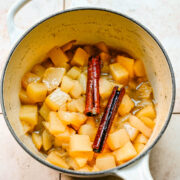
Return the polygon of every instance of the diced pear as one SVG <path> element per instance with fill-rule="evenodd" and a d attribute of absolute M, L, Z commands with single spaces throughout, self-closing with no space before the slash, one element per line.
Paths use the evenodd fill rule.
<path fill-rule="evenodd" d="M 142 109 L 136 113 L 136 116 L 140 118 L 140 117 L 144 116 L 142 117 L 148 117 L 152 119 L 154 119 L 156 117 L 156 113 L 154 108 L 153 105 L 148 105 L 146 106 Z"/>
<path fill-rule="evenodd" d="M 148 105 L 153 105 L 152 101 L 149 99 L 143 99 L 135 106 L 142 108 L 143 108 Z"/>
<path fill-rule="evenodd" d="M 38 64 L 34 65 L 36 66 L 33 66 L 32 70 L 30 71 L 40 77 L 42 77 L 45 71 L 45 69 L 42 65 Z"/>
<path fill-rule="evenodd" d="M 75 130 L 71 129 L 73 128 L 66 127 L 65 131 L 63 133 L 59 133 L 59 134 L 55 136 L 55 144 L 59 146 L 63 145 L 61 144 L 64 143 L 69 143 L 70 139 L 70 136 L 74 134 L 75 134 Z"/>
<path fill-rule="evenodd" d="M 66 125 L 62 123 L 63 122 L 59 119 L 58 114 L 59 113 L 51 111 L 49 114 L 48 118 L 49 120 L 49 130 L 51 134 L 56 135 L 65 131 L 66 127 Z"/>
<path fill-rule="evenodd" d="M 145 145 L 141 143 L 134 143 L 134 145 L 133 143 L 134 147 L 136 150 L 138 154 L 144 149 Z"/>
<path fill-rule="evenodd" d="M 78 131 L 78 134 L 83 135 L 88 135 L 91 141 L 94 141 L 94 137 L 95 139 L 97 129 L 93 126 L 89 124 L 85 124 L 81 126 Z"/>
<path fill-rule="evenodd" d="M 52 91 L 54 89 L 58 87 L 61 82 L 66 70 L 64 69 L 66 68 L 57 68 L 51 67 L 47 69 L 46 70 L 43 77 L 42 82 L 47 86 L 48 90 L 48 91 Z"/>
<path fill-rule="evenodd" d="M 134 141 L 134 143 L 139 143 L 146 144 L 148 142 L 148 138 L 142 134 L 139 134 Z"/>
<path fill-rule="evenodd" d="M 110 64 L 110 72 L 112 76 L 115 81 L 120 83 L 125 84 L 127 83 L 129 74 L 127 70 L 119 63 L 113 63 L 115 64 Z"/>
<path fill-rule="evenodd" d="M 74 157 L 74 159 L 77 164 L 79 168 L 81 168 L 86 165 L 86 164 L 88 160 L 88 158 L 86 157 Z"/>
<path fill-rule="evenodd" d="M 89 56 L 91 56 L 95 55 L 96 51 L 94 47 L 91 45 L 85 45 L 83 49 L 87 52 Z"/>
<path fill-rule="evenodd" d="M 101 154 L 97 156 L 96 161 L 96 166 L 99 170 L 103 170 L 110 169 L 116 167 L 115 159 L 113 155 L 109 153 L 103 153 L 105 154 Z"/>
<path fill-rule="evenodd" d="M 48 57 L 52 60 L 53 64 L 57 67 L 62 67 L 67 68 L 67 63 L 69 60 L 65 53 L 61 50 L 62 49 L 58 47 L 54 47 L 53 50 L 52 48 L 48 54 Z"/>
<path fill-rule="evenodd" d="M 104 78 L 100 78 L 99 83 L 99 92 L 102 99 L 108 98 L 110 96 L 112 92 L 113 87 L 112 83 Z"/>
<path fill-rule="evenodd" d="M 23 128 L 23 130 L 25 134 L 28 133 L 32 132 L 34 128 L 34 125 L 30 125 L 29 123 L 23 121 L 22 123 L 21 121 Z"/>
<path fill-rule="evenodd" d="M 51 60 L 52 59 L 48 58 L 41 63 L 41 64 L 44 68 L 45 66 L 45 70 L 46 69 L 50 67 L 53 67 L 54 65 Z"/>
<path fill-rule="evenodd" d="M 99 54 L 101 60 L 104 62 L 109 62 L 109 61 L 111 57 L 108 53 L 102 52 Z"/>
<path fill-rule="evenodd" d="M 100 171 L 100 169 L 98 169 L 96 165 L 94 165 L 91 171 L 94 172 Z"/>
<path fill-rule="evenodd" d="M 38 120 L 38 116 L 37 105 L 22 105 L 20 109 L 20 112 L 19 116 L 20 120 L 25 122 L 29 124 L 30 125 L 35 126 L 37 124 Z"/>
<path fill-rule="evenodd" d="M 47 121 L 48 119 L 48 117 L 50 110 L 46 104 L 47 103 L 43 103 L 43 104 L 40 109 L 39 112 L 42 117 Z"/>
<path fill-rule="evenodd" d="M 86 92 L 87 80 L 87 75 L 86 75 L 83 73 L 82 72 L 78 78 L 78 80 L 81 85 L 83 89 L 83 94 L 87 93 Z"/>
<path fill-rule="evenodd" d="M 62 51 L 65 52 L 71 49 L 74 43 L 76 43 L 76 40 L 72 40 L 62 46 L 61 47 Z"/>
<path fill-rule="evenodd" d="M 67 125 L 71 124 L 73 127 L 73 129 L 74 127 L 77 131 L 81 125 L 85 122 L 87 118 L 84 114 L 75 112 L 59 111 L 58 110 L 58 114 L 60 119 L 63 123 Z"/>
<path fill-rule="evenodd" d="M 83 113 L 85 109 L 85 98 L 83 97 L 81 97 L 77 99 L 74 99 L 67 104 L 68 110 L 74 112 L 78 112 Z"/>
<path fill-rule="evenodd" d="M 64 76 L 62 80 L 61 86 L 61 90 L 67 93 L 70 93 L 68 92 L 72 89 L 74 85 L 74 81 L 70 78 L 68 76 Z"/>
<path fill-rule="evenodd" d="M 77 169 L 77 171 L 84 172 L 90 172 L 91 170 L 91 168 L 87 165 L 84 166 L 84 167 Z"/>
<path fill-rule="evenodd" d="M 132 126 L 127 122 L 123 124 L 123 125 L 127 132 L 129 136 L 131 141 L 133 141 L 135 139 L 139 132 L 137 129 Z"/>
<path fill-rule="evenodd" d="M 27 90 L 27 94 L 30 99 L 34 102 L 43 102 L 45 100 L 47 93 L 47 87 L 42 83 L 30 83 L 29 85 L 28 83 Z"/>
<path fill-rule="evenodd" d="M 129 113 L 134 107 L 134 103 L 131 99 L 126 93 L 123 97 L 123 98 L 118 109 L 118 111 L 121 116 L 123 116 Z"/>
<path fill-rule="evenodd" d="M 70 137 L 69 150 L 70 155 L 74 157 L 88 157 L 92 155 L 92 153 L 93 153 L 91 144 L 90 139 L 88 135 L 79 135 L 75 134 Z"/>
<path fill-rule="evenodd" d="M 106 53 L 110 53 L 109 52 L 107 45 L 102 41 L 97 43 L 96 42 L 95 46 L 102 51 Z"/>
<path fill-rule="evenodd" d="M 61 109 L 63 111 L 67 111 L 67 103 L 62 104 L 59 108 L 59 112 Z"/>
<path fill-rule="evenodd" d="M 27 74 L 26 72 L 22 78 L 22 82 L 21 80 L 22 87 L 26 89 L 28 85 L 29 84 L 33 82 L 40 82 L 40 80 L 41 78 L 35 74 L 28 72 Z"/>
<path fill-rule="evenodd" d="M 88 117 L 87 122 L 86 120 L 86 124 L 88 124 L 92 126 L 92 127 L 96 127 L 95 121 L 93 117 Z"/>
<path fill-rule="evenodd" d="M 151 118 L 143 116 L 141 116 L 139 117 L 142 122 L 147 126 L 152 129 L 154 128 L 155 124 L 155 123 Z"/>
<path fill-rule="evenodd" d="M 102 67 L 101 68 L 101 73 L 104 73 L 109 74 L 110 70 L 109 65 L 108 63 L 103 63 Z"/>
<path fill-rule="evenodd" d="M 128 134 L 125 129 L 121 129 L 119 130 L 118 130 L 108 135 L 107 142 L 108 145 L 111 150 L 114 150 L 119 148 L 123 146 L 129 141 L 130 141 L 130 139 L 128 135 Z"/>
<path fill-rule="evenodd" d="M 53 138 L 51 134 L 46 130 L 44 130 L 42 134 L 42 138 L 43 148 L 46 152 L 48 150 L 52 147 L 53 141 L 52 143 L 53 139 Z"/>
<path fill-rule="evenodd" d="M 62 168 L 68 169 L 69 167 L 69 165 L 58 155 L 59 154 L 54 151 L 53 151 L 47 156 L 46 160 L 56 166 L 58 166 Z"/>
<path fill-rule="evenodd" d="M 34 132 L 33 134 L 32 132 L 32 140 L 37 149 L 38 149 L 39 151 L 42 146 L 42 139 L 41 135 Z"/>
<path fill-rule="evenodd" d="M 152 88 L 149 82 L 145 82 L 147 83 L 142 83 L 137 89 L 136 93 L 137 93 L 138 98 L 143 99 L 149 99 L 151 97 L 152 93 Z"/>
<path fill-rule="evenodd" d="M 75 66 L 73 66 L 67 73 L 66 75 L 71 78 L 73 79 L 77 79 L 81 73 L 81 69 Z"/>
<path fill-rule="evenodd" d="M 129 73 L 129 77 L 132 78 L 134 77 L 134 59 L 129 58 L 124 56 L 119 56 L 118 54 L 117 58 L 117 62 L 121 64 L 125 69 L 126 67 L 126 69 Z"/>
<path fill-rule="evenodd" d="M 89 55 L 85 52 L 87 51 L 85 51 L 81 48 L 77 48 L 76 52 L 75 53 L 71 62 L 72 65 L 83 66 L 87 64 Z"/>
<path fill-rule="evenodd" d="M 137 129 L 144 135 L 147 137 L 151 137 L 150 136 L 152 132 L 152 130 L 143 123 L 140 119 L 133 115 L 131 115 L 129 119 L 130 124 Z"/>
<path fill-rule="evenodd" d="M 74 80 L 74 85 L 70 91 L 71 92 L 69 92 L 72 97 L 75 98 L 79 98 L 82 93 L 83 93 L 83 89 L 80 83 L 78 82 L 80 81 Z"/>
<path fill-rule="evenodd" d="M 117 163 L 120 164 L 133 158 L 137 155 L 137 153 L 134 147 L 130 141 L 128 142 L 121 148 L 120 148 L 112 153 L 114 154 L 114 155 Z"/>
<path fill-rule="evenodd" d="M 76 170 L 79 168 L 77 164 L 74 159 L 75 158 L 69 157 L 67 158 L 66 159 L 67 164 L 68 162 L 69 168 Z"/>
<path fill-rule="evenodd" d="M 71 99 L 69 95 L 66 93 L 60 90 L 60 88 L 58 88 L 55 90 L 48 96 L 47 97 L 45 100 L 46 105 L 52 110 L 55 111 L 57 111 L 60 107 L 62 105 Z"/>
<path fill-rule="evenodd" d="M 50 127 L 49 122 L 45 121 L 42 121 L 42 125 L 43 125 L 45 129 L 49 131 L 49 125 Z"/>
<path fill-rule="evenodd" d="M 142 61 L 140 60 L 136 60 L 134 64 L 134 71 L 136 76 L 138 77 L 142 77 L 146 75 L 144 65 Z"/>
<path fill-rule="evenodd" d="M 22 89 L 21 89 L 19 93 L 19 97 L 22 104 L 33 104 L 36 102 L 31 101 L 33 100 L 29 98 L 26 91 Z"/>

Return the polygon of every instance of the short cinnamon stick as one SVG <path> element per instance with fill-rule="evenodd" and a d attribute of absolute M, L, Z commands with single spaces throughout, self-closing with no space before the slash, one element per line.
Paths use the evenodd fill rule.
<path fill-rule="evenodd" d="M 112 122 L 115 116 L 120 103 L 125 93 L 125 89 L 123 88 L 122 87 L 120 91 L 118 90 L 118 86 L 115 86 L 113 89 L 112 93 L 108 101 L 108 103 L 106 107 L 102 118 L 96 135 L 93 145 L 93 151 L 97 153 L 100 153 L 102 151 L 106 140 L 110 129 L 112 124 Z"/>

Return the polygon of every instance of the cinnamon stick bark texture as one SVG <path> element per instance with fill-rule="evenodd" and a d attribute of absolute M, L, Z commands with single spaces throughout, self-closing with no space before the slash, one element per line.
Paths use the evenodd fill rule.
<path fill-rule="evenodd" d="M 97 153 L 100 153 L 102 151 L 106 140 L 110 129 L 114 118 L 115 116 L 120 103 L 121 102 L 123 97 L 125 93 L 125 89 L 123 88 L 120 89 L 122 90 L 118 90 L 118 86 L 115 86 L 113 89 L 112 93 L 108 101 L 108 103 L 106 107 L 102 118 L 96 135 L 93 145 L 93 151 Z"/>
<path fill-rule="evenodd" d="M 86 104 L 85 111 L 86 115 L 90 116 L 99 114 L 100 112 L 100 102 L 99 87 L 100 69 L 100 60 L 99 56 L 95 56 L 97 57 L 91 57 L 88 62 L 88 74 L 86 96 Z"/>

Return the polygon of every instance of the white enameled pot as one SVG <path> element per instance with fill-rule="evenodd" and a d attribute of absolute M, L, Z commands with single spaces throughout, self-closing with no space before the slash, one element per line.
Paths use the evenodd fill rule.
<path fill-rule="evenodd" d="M 22 35 L 22 31 L 14 25 L 14 17 L 16 13 L 28 0 L 19 0 L 13 5 L 8 14 L 8 28 L 12 42 L 15 44 L 10 54 L 2 75 L 1 94 L 1 103 L 4 116 L 9 129 L 14 137 L 24 150 L 34 158 L 43 164 L 49 167 L 57 170 L 70 176 L 85 177 L 94 177 L 110 175 L 115 175 L 130 180 L 151 180 L 152 178 L 149 169 L 149 152 L 159 139 L 165 130 L 169 122 L 173 110 L 175 98 L 175 82 L 173 70 L 169 59 L 165 51 L 159 41 L 155 38 L 153 34 L 142 25 L 134 20 L 120 13 L 105 9 L 93 8 L 78 8 L 60 12 L 45 19 L 34 26 L 27 32 Z M 157 117 L 155 118 L 156 124 L 153 133 L 142 153 L 135 158 L 122 165 L 112 169 L 98 172 L 87 173 L 64 169 L 53 165 L 45 161 L 45 157 L 39 152 L 35 148 L 30 137 L 24 135 L 21 124 L 19 120 L 19 113 L 20 103 L 18 95 L 21 85 L 21 79 L 24 73 L 28 71 L 36 64 L 40 62 L 44 59 L 44 55 L 53 47 L 57 45 L 60 46 L 69 41 L 76 39 L 79 44 L 87 43 L 92 44 L 100 41 L 104 41 L 108 45 L 125 51 L 137 59 L 142 59 L 146 68 L 147 74 L 153 88 L 156 104 Z"/>

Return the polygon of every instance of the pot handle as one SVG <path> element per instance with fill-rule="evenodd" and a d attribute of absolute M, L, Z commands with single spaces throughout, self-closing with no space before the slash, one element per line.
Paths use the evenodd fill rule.
<path fill-rule="evenodd" d="M 7 26 L 10 37 L 11 43 L 14 44 L 20 37 L 24 32 L 23 30 L 17 27 L 16 26 L 14 22 L 14 18 L 16 14 L 24 5 L 30 1 L 32 0 L 19 0 L 15 2 L 9 10 L 7 16 Z"/>
<path fill-rule="evenodd" d="M 115 175 L 120 177 L 126 180 L 153 180 L 153 176 L 152 178 L 149 167 L 149 153 L 143 157 L 139 160 L 131 165 L 123 169 L 116 172 L 115 171 Z"/>

